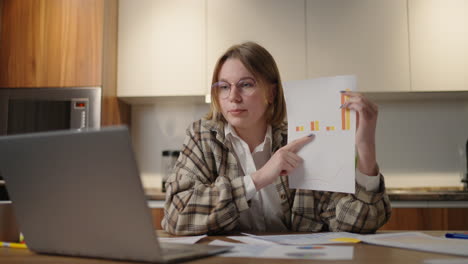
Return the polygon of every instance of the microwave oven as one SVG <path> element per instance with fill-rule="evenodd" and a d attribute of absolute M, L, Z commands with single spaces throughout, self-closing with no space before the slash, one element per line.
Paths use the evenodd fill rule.
<path fill-rule="evenodd" d="M 0 88 L 0 135 L 6 135 L 37 132 L 68 129 L 100 128 L 101 102 L 101 87 L 68 87 L 66 88 Z"/>

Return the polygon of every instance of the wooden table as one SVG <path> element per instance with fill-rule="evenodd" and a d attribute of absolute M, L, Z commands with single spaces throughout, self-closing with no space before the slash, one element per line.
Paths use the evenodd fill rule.
<path fill-rule="evenodd" d="M 298 263 L 358 263 L 373 264 L 402 263 L 424 263 L 425 260 L 432 259 L 440 259 L 461 258 L 463 257 L 457 256 L 440 254 L 386 247 L 377 246 L 359 243 L 360 244 L 346 244 L 354 246 L 354 256 L 352 260 L 345 261 L 301 260 L 269 259 L 239 258 L 209 257 L 183 263 L 210 263 L 217 264 L 221 263 L 226 264 L 236 263 L 249 264 L 253 264 Z M 22 264 L 39 263 L 43 264 L 72 263 L 76 264 L 99 263 L 133 263 L 127 262 L 102 260 L 79 258 L 42 255 L 36 254 L 27 250 L 21 249 L 0 248 L 0 263 L 11 264 Z M 222 236 L 211 236 L 203 239 L 198 243 L 208 243 L 213 240 L 218 239 L 234 242 Z M 448 231 L 425 231 L 423 232 L 431 235 L 441 236 Z M 158 230 L 158 234 L 163 237 L 169 236 L 162 231 Z M 467 264 L 468 258 L 465 258 Z"/>

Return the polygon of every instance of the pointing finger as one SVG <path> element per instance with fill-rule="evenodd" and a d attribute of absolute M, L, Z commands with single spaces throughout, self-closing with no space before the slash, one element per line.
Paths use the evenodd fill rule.
<path fill-rule="evenodd" d="M 284 149 L 285 149 L 294 153 L 295 153 L 301 149 L 304 145 L 314 140 L 315 136 L 315 134 L 311 133 L 310 135 L 302 137 L 293 141 L 285 146 Z"/>

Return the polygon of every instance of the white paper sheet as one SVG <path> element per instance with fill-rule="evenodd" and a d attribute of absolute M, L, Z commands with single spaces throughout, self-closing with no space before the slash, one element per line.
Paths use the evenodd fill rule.
<path fill-rule="evenodd" d="M 361 235 L 356 234 L 347 232 L 324 232 L 320 233 L 302 234 L 280 235 L 276 235 L 258 236 L 246 233 L 243 234 L 253 238 L 267 241 L 279 244 L 286 245 L 302 245 L 325 244 L 337 244 L 348 243 L 343 241 L 332 241 L 335 239 L 345 238 L 349 238 L 360 239 Z"/>
<path fill-rule="evenodd" d="M 176 243 L 181 244 L 194 244 L 204 237 L 206 237 L 206 235 L 202 235 L 198 236 L 193 236 L 175 237 L 160 237 L 158 238 L 160 242 Z"/>
<path fill-rule="evenodd" d="M 220 255 L 222 257 L 239 257 L 262 258 L 289 259 L 305 259 L 328 260 L 351 260 L 353 257 L 354 248 L 351 246 L 295 246 L 273 245 L 252 245 L 233 243 L 218 240 L 214 240 L 210 245 L 233 246 L 232 250 Z"/>
<path fill-rule="evenodd" d="M 468 258 L 446 258 L 444 259 L 428 259 L 424 260 L 424 264 L 467 264 L 468 262 Z"/>
<path fill-rule="evenodd" d="M 430 252 L 452 254 L 464 256 L 468 256 L 468 240 L 460 239 L 450 239 L 431 236 L 420 232 L 403 232 L 401 233 L 379 234 L 361 236 L 361 240 L 366 243 L 374 244 L 384 246 L 396 247 L 400 248 L 417 250 Z"/>
<path fill-rule="evenodd" d="M 284 87 L 288 118 L 288 142 L 312 133 L 316 134 L 313 142 L 306 145 L 297 153 L 304 159 L 304 163 L 294 170 L 289 176 L 289 186 L 293 188 L 350 193 L 355 193 L 355 140 L 356 118 L 355 112 L 340 108 L 344 99 L 340 91 L 349 90 L 356 91 L 356 76 L 337 76 L 306 80 L 284 82 Z"/>
<path fill-rule="evenodd" d="M 245 244 L 254 245 L 277 245 L 277 243 L 261 239 L 253 237 L 247 236 L 228 236 L 227 238 L 231 239 L 236 240 Z"/>

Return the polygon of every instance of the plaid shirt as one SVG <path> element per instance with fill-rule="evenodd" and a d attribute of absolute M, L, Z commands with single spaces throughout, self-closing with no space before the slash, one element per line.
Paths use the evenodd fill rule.
<path fill-rule="evenodd" d="M 161 226 L 169 233 L 179 235 L 218 234 L 236 229 L 241 211 L 249 210 L 243 179 L 244 174 L 234 151 L 231 143 L 225 136 L 223 122 L 202 119 L 193 123 L 188 129 L 182 152 L 175 166 L 174 171 L 166 183 L 166 190 L 165 215 Z M 391 209 L 389 200 L 385 191 L 384 180 L 381 175 L 379 190 L 375 192 L 367 192 L 364 187 L 356 184 L 356 194 L 349 194 L 333 192 L 288 189 L 288 176 L 279 176 L 275 183 L 281 202 L 281 206 L 283 211 L 282 220 L 291 231 L 315 232 L 324 231 L 344 231 L 360 233 L 370 233 L 375 231 L 390 219 Z M 287 125 L 283 124 L 278 127 L 272 127 L 272 133 L 273 137 L 272 148 L 273 153 L 287 143 Z"/>

